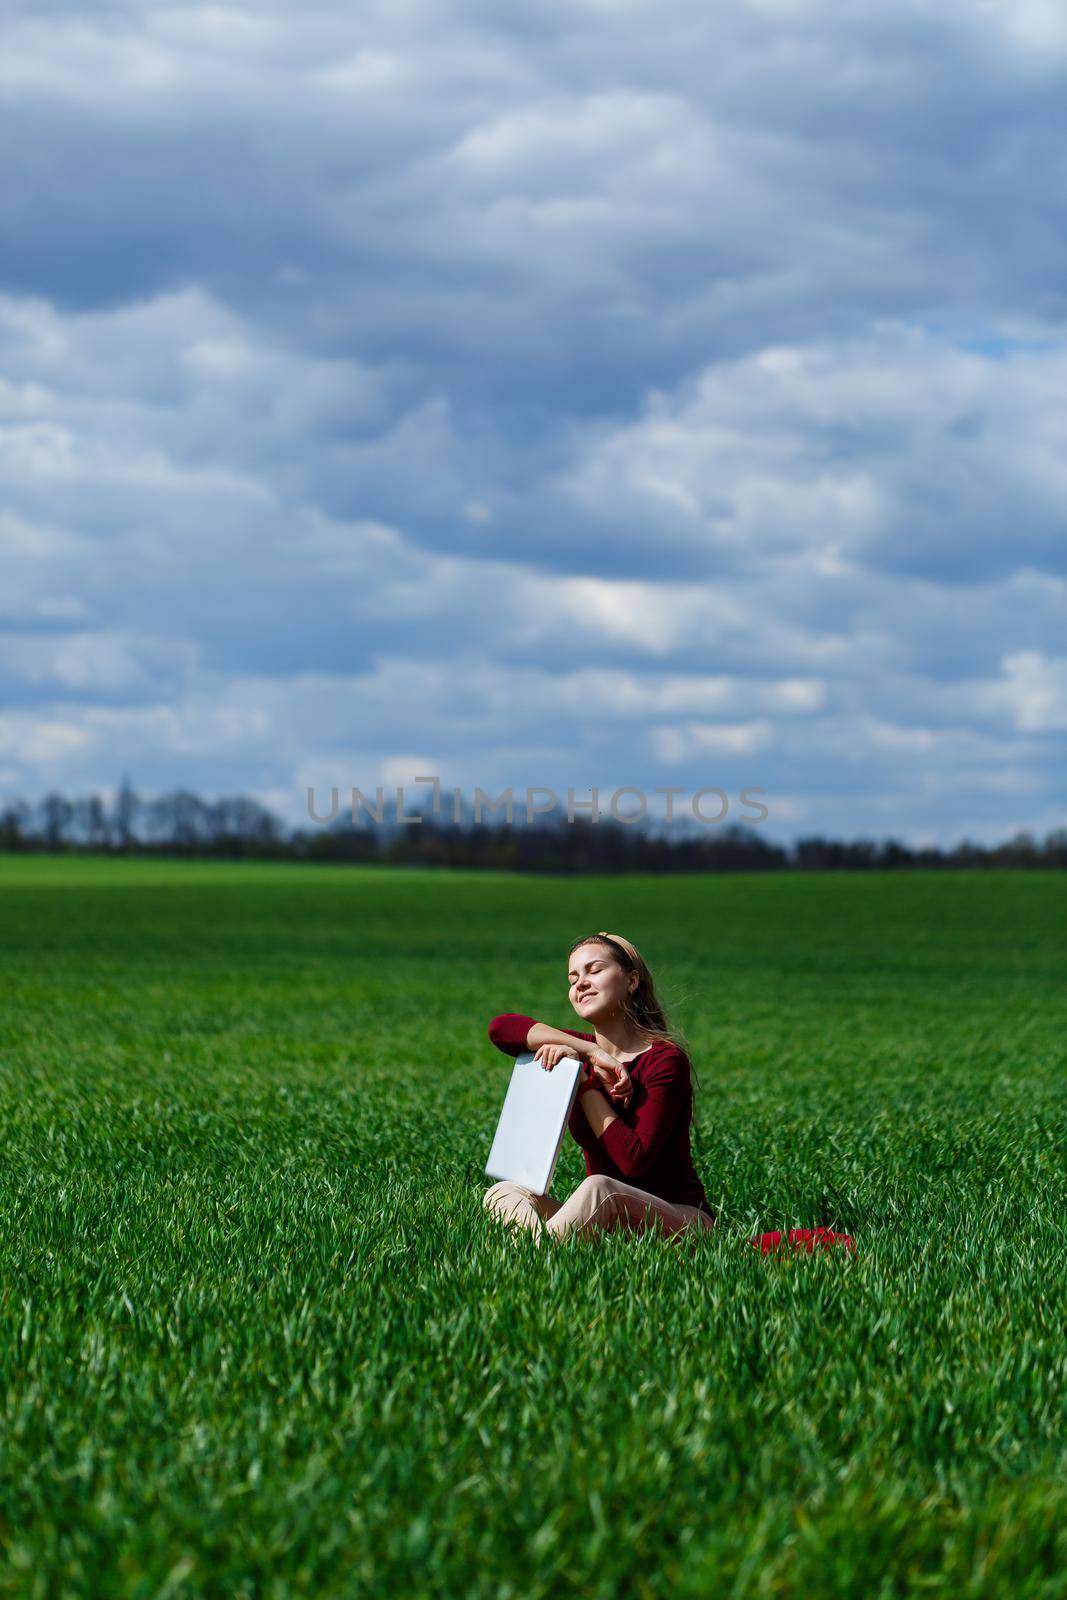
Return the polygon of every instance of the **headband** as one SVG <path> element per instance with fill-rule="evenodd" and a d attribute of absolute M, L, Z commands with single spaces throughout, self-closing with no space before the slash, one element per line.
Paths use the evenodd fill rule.
<path fill-rule="evenodd" d="M 636 952 L 629 944 L 629 942 L 610 934 L 605 931 L 601 931 L 596 934 L 596 938 L 605 940 L 625 954 L 632 965 L 637 966 Z"/>

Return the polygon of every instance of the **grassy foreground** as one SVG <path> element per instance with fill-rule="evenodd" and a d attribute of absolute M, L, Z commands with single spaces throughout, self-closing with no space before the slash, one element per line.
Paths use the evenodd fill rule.
<path fill-rule="evenodd" d="M 1067 878 L 1051 874 L 534 879 L 491 874 L 0 859 L 0 1596 L 397 1596 L 534 1600 L 551 1596 L 1059 1596 L 1067 1594 L 1067 987 Z M 690 1042 L 699 1079 L 697 1160 L 720 1225 L 685 1258 L 653 1235 L 577 1240 L 539 1251 L 483 1214 L 484 1162 L 510 1069 L 484 1032 L 493 1013 L 519 1009 L 569 1026 L 564 959 L 572 937 L 600 926 L 621 930 L 642 948 Z M 746 1242 L 755 1230 L 826 1222 L 854 1233 L 858 1257 L 761 1260 Z M 554 1189 L 566 1195 L 585 1171 L 568 1141 Z"/>

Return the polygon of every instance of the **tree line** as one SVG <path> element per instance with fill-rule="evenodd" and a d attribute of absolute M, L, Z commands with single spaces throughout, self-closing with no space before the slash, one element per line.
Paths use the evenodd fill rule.
<path fill-rule="evenodd" d="M 539 820 L 514 824 L 475 822 L 469 810 L 462 821 L 445 820 L 417 807 L 418 824 L 337 820 L 327 825 L 290 828 L 258 801 L 242 796 L 209 801 L 183 789 L 152 798 L 141 797 L 126 779 L 111 802 L 96 794 L 73 799 L 52 792 L 36 803 L 9 801 L 0 808 L 0 852 L 79 853 L 410 865 L 556 873 L 648 872 L 655 873 L 788 870 L 1025 869 L 1054 870 L 1067 868 L 1067 828 L 1056 829 L 1039 840 L 1025 830 L 992 847 L 965 840 L 950 849 L 910 846 L 894 838 L 838 840 L 812 834 L 785 846 L 766 840 L 755 827 L 736 824 L 672 831 L 669 825 L 625 824 L 611 819 Z"/>

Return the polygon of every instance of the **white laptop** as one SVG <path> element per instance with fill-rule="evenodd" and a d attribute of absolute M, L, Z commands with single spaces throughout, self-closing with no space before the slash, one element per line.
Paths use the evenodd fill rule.
<path fill-rule="evenodd" d="M 517 1182 L 538 1195 L 545 1195 L 550 1188 L 581 1072 L 581 1062 L 575 1057 L 561 1057 L 551 1071 L 545 1070 L 528 1050 L 517 1057 L 485 1169 L 490 1177 Z"/>

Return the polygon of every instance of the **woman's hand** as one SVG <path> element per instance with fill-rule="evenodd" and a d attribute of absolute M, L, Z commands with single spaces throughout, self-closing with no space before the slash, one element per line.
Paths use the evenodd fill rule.
<path fill-rule="evenodd" d="M 560 1060 L 577 1056 L 582 1052 L 565 1046 L 552 1044 L 543 1044 L 534 1053 L 534 1058 L 543 1069 L 551 1071 Z"/>
<path fill-rule="evenodd" d="M 621 1106 L 627 1106 L 632 1098 L 633 1092 L 632 1082 L 628 1068 L 625 1064 L 616 1062 L 599 1050 L 590 1057 L 595 1073 L 601 1080 L 610 1099 Z"/>
<path fill-rule="evenodd" d="M 551 1071 L 560 1060 L 570 1057 L 584 1057 L 589 1060 L 604 1091 L 615 1103 L 626 1107 L 632 1098 L 633 1088 L 628 1068 L 623 1064 L 612 1061 L 603 1051 L 578 1042 L 575 1047 L 549 1044 L 540 1046 L 534 1053 L 534 1058 L 543 1069 Z"/>

